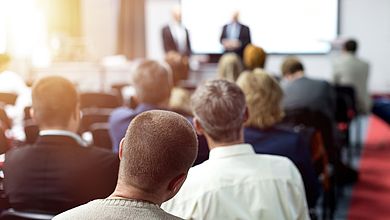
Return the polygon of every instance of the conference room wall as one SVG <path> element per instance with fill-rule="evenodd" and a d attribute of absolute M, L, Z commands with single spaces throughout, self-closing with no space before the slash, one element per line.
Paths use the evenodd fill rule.
<path fill-rule="evenodd" d="M 359 40 L 361 46 L 359 51 L 359 55 L 371 63 L 370 91 L 375 92 L 390 92 L 390 65 L 387 63 L 390 56 L 390 1 L 386 0 L 340 0 L 341 11 L 340 12 L 340 31 L 341 36 L 349 37 L 352 36 Z M 162 59 L 163 53 L 161 39 L 161 27 L 169 21 L 170 17 L 170 8 L 179 2 L 178 0 L 146 0 L 146 12 L 147 56 L 151 58 Z M 330 79 L 332 70 L 331 65 L 331 59 L 335 57 L 334 53 L 326 55 L 308 55 L 300 56 L 305 64 L 308 76 L 324 79 Z M 266 68 L 270 71 L 275 73 L 279 73 L 279 66 L 285 56 L 280 55 L 274 55 L 269 57 Z"/>

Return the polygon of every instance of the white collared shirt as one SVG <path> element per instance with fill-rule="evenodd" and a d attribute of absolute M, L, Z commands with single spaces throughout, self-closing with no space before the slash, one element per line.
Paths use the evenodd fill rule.
<path fill-rule="evenodd" d="M 309 218 L 304 189 L 301 177 L 297 169 L 290 160 L 284 157 L 267 155 L 260 155 L 255 153 L 251 145 L 247 144 L 235 145 L 215 148 L 210 151 L 210 156 L 209 160 L 190 169 L 187 179 L 177 195 L 170 200 L 162 204 L 162 208 L 166 211 L 174 215 L 187 219 L 243 219 L 247 220 L 251 219 L 294 220 L 308 220 Z"/>
<path fill-rule="evenodd" d="M 182 24 L 175 22 L 176 23 L 172 23 L 169 25 L 171 33 L 178 47 L 178 51 L 183 54 L 186 52 L 187 42 L 187 34 L 185 28 Z"/>
<path fill-rule="evenodd" d="M 58 130 L 52 129 L 54 130 L 43 130 L 39 132 L 39 136 L 54 135 L 67 136 L 73 138 L 79 144 L 84 147 L 87 147 L 87 143 L 77 134 L 73 132 L 64 130 Z"/>

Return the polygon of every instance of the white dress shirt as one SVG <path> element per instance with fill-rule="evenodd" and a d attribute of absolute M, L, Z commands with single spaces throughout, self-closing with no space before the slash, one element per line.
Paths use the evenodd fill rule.
<path fill-rule="evenodd" d="M 87 143 L 77 134 L 73 132 L 64 130 L 56 130 L 52 129 L 54 130 L 43 130 L 39 132 L 39 135 L 42 136 L 51 136 L 55 135 L 62 136 L 67 136 L 75 140 L 79 145 L 83 147 L 87 147 Z"/>
<path fill-rule="evenodd" d="M 190 169 L 187 179 L 177 195 L 170 200 L 162 204 L 162 208 L 172 214 L 187 219 L 243 219 L 248 220 L 252 219 L 281 220 L 305 220 L 309 218 L 304 189 L 301 177 L 299 172 L 290 160 L 284 157 L 267 155 L 260 155 L 255 153 L 251 145 L 247 144 L 240 144 L 231 146 L 215 148 L 210 151 L 210 156 L 209 160 Z"/>
<path fill-rule="evenodd" d="M 176 22 L 177 23 L 172 23 L 169 25 L 171 33 L 178 47 L 178 51 L 183 54 L 186 52 L 187 46 L 187 34 L 184 26 L 183 25 Z"/>

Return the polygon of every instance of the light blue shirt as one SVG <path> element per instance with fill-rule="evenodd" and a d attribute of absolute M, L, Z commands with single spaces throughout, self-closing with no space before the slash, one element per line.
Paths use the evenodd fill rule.
<path fill-rule="evenodd" d="M 241 26 L 241 25 L 235 22 L 230 24 L 229 24 L 227 28 L 227 35 L 228 39 L 238 39 L 239 37 Z"/>

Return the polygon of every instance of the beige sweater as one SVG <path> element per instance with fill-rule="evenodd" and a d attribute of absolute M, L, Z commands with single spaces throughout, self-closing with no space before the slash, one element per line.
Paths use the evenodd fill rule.
<path fill-rule="evenodd" d="M 76 220 L 81 219 L 86 220 L 90 219 L 91 220 L 103 220 L 113 219 L 111 220 L 119 219 L 123 220 L 127 219 L 154 220 L 177 220 L 182 219 L 165 212 L 157 205 L 142 201 L 131 200 L 125 199 L 98 199 L 88 203 L 72 209 L 58 215 L 53 218 L 53 220 Z"/>

